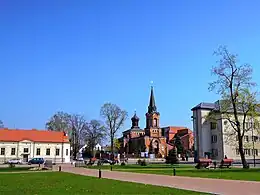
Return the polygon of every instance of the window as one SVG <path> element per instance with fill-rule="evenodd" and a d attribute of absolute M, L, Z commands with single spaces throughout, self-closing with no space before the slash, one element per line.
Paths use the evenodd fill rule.
<path fill-rule="evenodd" d="M 258 140 L 258 136 L 252 136 L 252 140 L 253 142 L 257 142 Z"/>
<path fill-rule="evenodd" d="M 216 122 L 212 122 L 210 123 L 211 129 L 212 130 L 213 130 L 217 128 L 217 123 Z"/>
<path fill-rule="evenodd" d="M 212 135 L 212 143 L 216 143 L 217 141 L 217 135 Z"/>
<path fill-rule="evenodd" d="M 29 151 L 29 149 L 28 148 L 24 148 L 24 153 L 28 153 Z"/>
<path fill-rule="evenodd" d="M 56 156 L 59 156 L 60 150 L 61 149 L 56 149 Z"/>
<path fill-rule="evenodd" d="M 218 155 L 218 149 L 212 149 L 212 153 L 213 157 L 217 157 Z"/>
<path fill-rule="evenodd" d="M 240 154 L 239 149 L 236 149 L 236 155 L 239 155 Z"/>
<path fill-rule="evenodd" d="M 5 155 L 5 148 L 1 148 L 1 155 Z"/>
<path fill-rule="evenodd" d="M 15 148 L 11 148 L 11 155 L 15 155 Z"/>
<path fill-rule="evenodd" d="M 49 157 L 50 153 L 50 148 L 47 148 L 46 151 L 46 155 L 48 155 Z"/>
<path fill-rule="evenodd" d="M 249 123 L 247 122 L 245 122 L 245 129 L 248 129 L 249 127 Z"/>
<path fill-rule="evenodd" d="M 155 117 L 154 121 L 153 125 L 155 126 L 153 127 L 157 127 L 157 119 Z"/>
<path fill-rule="evenodd" d="M 66 149 L 66 156 L 68 156 L 68 149 Z"/>
<path fill-rule="evenodd" d="M 39 157 L 40 153 L 40 148 L 37 148 L 36 151 L 36 155 L 38 155 Z"/>
<path fill-rule="evenodd" d="M 244 136 L 244 140 L 245 142 L 249 142 L 249 136 Z"/>
<path fill-rule="evenodd" d="M 254 155 L 257 156 L 258 156 L 258 150 L 256 149 L 252 149 L 252 155 L 256 154 Z"/>
<path fill-rule="evenodd" d="M 254 124 L 254 128 L 257 129 L 259 129 L 260 127 L 260 123 L 259 122 L 255 122 Z"/>
<path fill-rule="evenodd" d="M 250 149 L 244 149 L 244 151 L 245 155 L 249 155 L 250 157 Z"/>
<path fill-rule="evenodd" d="M 245 129 L 247 130 L 253 127 L 253 123 L 249 122 L 245 122 Z"/>
<path fill-rule="evenodd" d="M 227 125 L 228 123 L 228 121 L 226 119 L 224 122 L 224 125 Z"/>

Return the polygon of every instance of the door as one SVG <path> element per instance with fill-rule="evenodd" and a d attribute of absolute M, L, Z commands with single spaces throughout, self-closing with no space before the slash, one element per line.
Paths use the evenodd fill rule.
<path fill-rule="evenodd" d="M 23 162 L 28 162 L 28 154 L 24 154 L 23 157 Z"/>

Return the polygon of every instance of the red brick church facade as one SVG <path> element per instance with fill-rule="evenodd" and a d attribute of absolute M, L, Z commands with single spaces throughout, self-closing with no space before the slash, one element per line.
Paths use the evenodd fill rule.
<path fill-rule="evenodd" d="M 154 97 L 153 86 L 151 89 L 150 100 L 147 113 L 145 114 L 146 118 L 146 126 L 143 130 L 139 126 L 139 119 L 135 112 L 134 116 L 131 119 L 132 123 L 132 127 L 129 129 L 123 132 L 123 137 L 119 139 L 121 146 L 120 153 L 130 157 L 140 157 L 141 153 L 144 152 L 155 155 L 155 157 L 160 158 L 164 158 L 168 155 L 168 150 L 172 148 L 172 145 L 168 143 L 173 138 L 171 128 L 169 130 L 169 127 L 163 128 L 160 127 L 160 114 L 157 110 Z M 188 137 L 189 141 L 191 136 L 193 139 L 192 133 L 189 129 L 184 137 Z M 191 147 L 188 145 L 187 149 Z M 182 131 L 184 134 L 186 132 Z M 183 129 L 185 128 L 180 128 Z"/>

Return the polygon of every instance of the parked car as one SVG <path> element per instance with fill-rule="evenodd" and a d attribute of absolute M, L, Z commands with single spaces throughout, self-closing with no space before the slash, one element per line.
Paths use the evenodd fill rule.
<path fill-rule="evenodd" d="M 34 158 L 28 161 L 29 166 L 31 164 L 44 164 L 45 160 L 42 158 Z"/>
<path fill-rule="evenodd" d="M 22 160 L 20 159 L 11 159 L 6 162 L 9 164 L 22 164 Z"/>

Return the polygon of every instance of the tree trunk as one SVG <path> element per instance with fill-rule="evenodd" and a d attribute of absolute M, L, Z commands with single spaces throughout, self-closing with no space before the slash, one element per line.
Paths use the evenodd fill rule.
<path fill-rule="evenodd" d="M 77 156 L 76 149 L 76 144 L 74 144 L 73 147 L 73 157 L 75 161 Z"/>
<path fill-rule="evenodd" d="M 111 158 L 110 156 L 111 159 L 109 160 L 113 160 L 114 154 L 114 138 L 115 137 L 111 136 Z"/>
<path fill-rule="evenodd" d="M 94 148 L 92 144 L 91 147 L 91 154 L 94 158 L 95 157 L 94 154 Z"/>
<path fill-rule="evenodd" d="M 240 133 L 238 133 L 239 145 L 239 149 L 241 160 L 243 167 L 244 168 L 248 168 L 248 166 L 247 161 L 246 161 L 244 152 L 243 147 L 243 139 L 242 141 L 243 138 Z"/>

